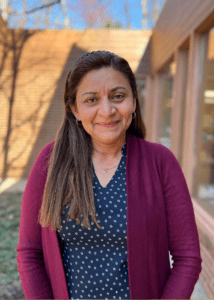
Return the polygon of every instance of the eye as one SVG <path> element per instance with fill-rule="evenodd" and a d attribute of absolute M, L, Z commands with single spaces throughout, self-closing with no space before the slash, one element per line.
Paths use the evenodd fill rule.
<path fill-rule="evenodd" d="M 97 99 L 95 98 L 89 98 L 91 99 L 87 99 L 86 102 L 89 103 L 93 103 L 93 100 Z"/>
<path fill-rule="evenodd" d="M 112 98 L 115 98 L 119 100 L 125 97 L 124 96 L 123 94 L 117 94 Z"/>

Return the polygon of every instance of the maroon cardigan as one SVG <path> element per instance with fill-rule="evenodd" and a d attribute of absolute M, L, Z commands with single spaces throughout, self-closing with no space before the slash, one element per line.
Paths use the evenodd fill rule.
<path fill-rule="evenodd" d="M 127 194 L 127 241 L 130 299 L 189 299 L 201 272 L 201 259 L 198 234 L 190 194 L 181 168 L 173 153 L 166 147 L 160 144 L 149 142 L 131 135 L 127 135 L 127 151 L 126 172 Z M 16 251 L 18 251 L 17 260 L 24 294 L 27 299 L 69 299 L 67 284 L 56 231 L 48 227 L 42 228 L 37 221 L 47 174 L 47 165 L 53 146 L 53 141 L 42 150 L 35 163 L 28 180 L 23 197 L 21 215 L 19 241 Z M 173 268 L 170 268 L 169 255 L 169 250 L 174 261 Z"/>

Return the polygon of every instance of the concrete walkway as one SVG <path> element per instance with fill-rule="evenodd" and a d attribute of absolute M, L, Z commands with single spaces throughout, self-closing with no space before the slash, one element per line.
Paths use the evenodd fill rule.
<path fill-rule="evenodd" d="M 11 192 L 23 192 L 25 188 L 27 181 L 28 180 L 20 179 L 22 180 L 17 180 L 12 178 L 8 178 L 0 184 L 0 194 L 4 192 L 4 191 Z"/>
<path fill-rule="evenodd" d="M 210 299 L 205 291 L 202 284 L 200 280 L 198 280 L 196 284 L 193 292 L 190 299 Z"/>
<path fill-rule="evenodd" d="M 6 179 L 0 186 L 0 194 L 5 191 L 12 192 L 22 192 L 24 191 L 27 180 L 21 180 L 17 181 L 13 179 Z M 200 280 L 198 280 L 196 284 L 193 292 L 191 296 L 191 299 L 209 299 L 207 293 L 206 293 Z"/>

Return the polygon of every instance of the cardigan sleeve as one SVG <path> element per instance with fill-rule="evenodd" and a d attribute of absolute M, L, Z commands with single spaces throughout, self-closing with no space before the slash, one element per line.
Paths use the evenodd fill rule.
<path fill-rule="evenodd" d="M 39 210 L 41 206 L 43 193 L 47 174 L 48 157 L 50 157 L 50 152 L 52 143 L 50 143 L 42 150 L 33 167 L 27 182 L 22 201 L 20 226 L 18 246 L 16 248 L 17 253 L 18 270 L 20 275 L 23 291 L 26 299 L 53 299 L 53 294 L 50 282 L 47 275 L 44 262 L 42 246 L 41 227 L 38 221 Z"/>
<path fill-rule="evenodd" d="M 195 219 L 192 202 L 185 178 L 181 168 L 174 154 L 166 147 L 161 145 L 163 151 L 160 151 L 162 157 L 161 161 L 162 185 L 166 214 L 167 223 L 168 241 L 170 253 L 174 262 L 162 294 L 161 299 L 190 299 L 192 293 L 201 271 L 201 260 L 199 240 Z"/>

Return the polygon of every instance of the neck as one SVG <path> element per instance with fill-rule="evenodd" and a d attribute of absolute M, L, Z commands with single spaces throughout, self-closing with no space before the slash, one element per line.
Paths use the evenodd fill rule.
<path fill-rule="evenodd" d="M 93 151 L 92 158 L 96 158 L 100 161 L 113 160 L 117 158 L 121 155 L 121 150 L 126 140 L 125 138 L 122 139 L 117 141 L 117 142 L 110 144 L 102 144 L 97 142 L 93 142 Z"/>

